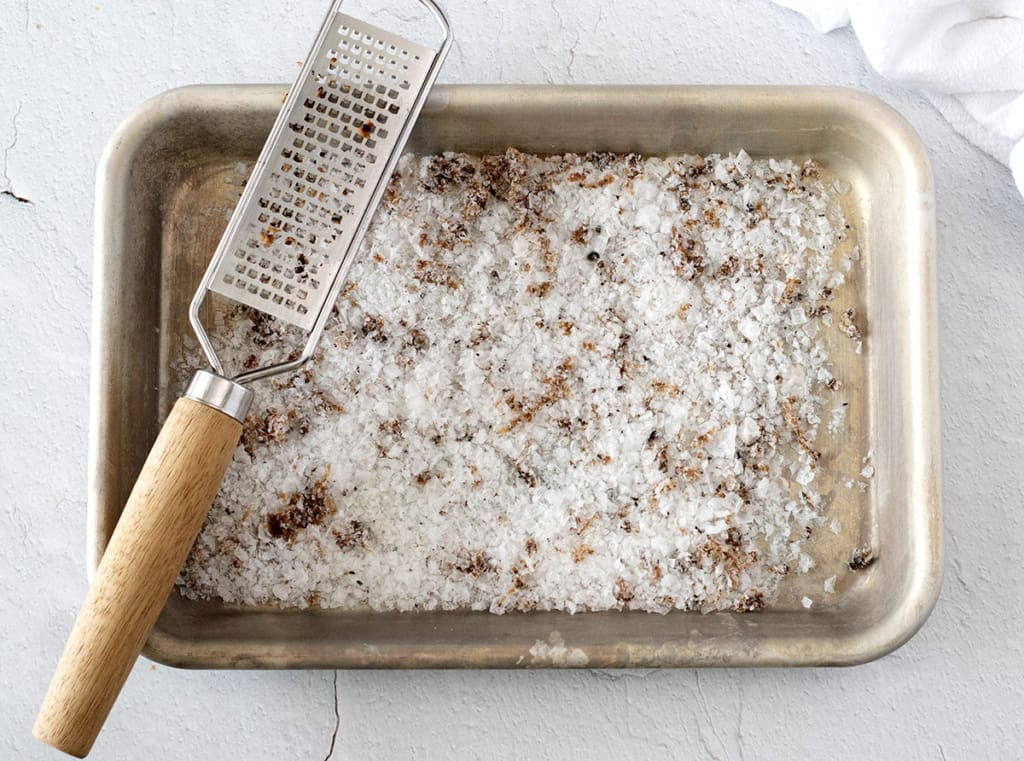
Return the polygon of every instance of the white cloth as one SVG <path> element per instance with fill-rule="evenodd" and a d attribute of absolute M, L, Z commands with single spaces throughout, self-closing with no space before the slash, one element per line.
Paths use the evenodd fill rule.
<path fill-rule="evenodd" d="M 851 24 L 872 66 L 884 76 L 898 82 L 923 89 L 956 130 L 1009 167 L 1020 190 L 1024 195 L 1024 0 L 774 0 L 804 15 L 822 33 Z"/>

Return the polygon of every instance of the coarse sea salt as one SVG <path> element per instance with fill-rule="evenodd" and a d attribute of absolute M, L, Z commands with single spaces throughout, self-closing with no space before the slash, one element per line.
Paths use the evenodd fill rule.
<path fill-rule="evenodd" d="M 358 257 L 317 354 L 307 369 L 261 388 L 227 477 L 178 582 L 185 596 L 237 603 L 377 609 L 584 610 L 761 609 L 786 575 L 814 567 L 803 545 L 823 520 L 829 501 L 814 490 L 820 464 L 814 444 L 823 417 L 831 434 L 843 430 L 844 418 L 824 337 L 832 329 L 830 302 L 845 277 L 833 260 L 845 226 L 834 190 L 822 184 L 815 164 L 737 156 L 656 158 L 603 154 L 538 157 L 511 150 L 500 156 L 404 157 Z M 241 311 L 221 318 L 231 346 L 254 359 L 286 330 L 261 316 Z"/>

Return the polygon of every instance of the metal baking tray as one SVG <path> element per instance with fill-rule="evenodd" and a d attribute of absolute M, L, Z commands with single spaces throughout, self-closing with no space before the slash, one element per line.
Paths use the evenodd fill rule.
<path fill-rule="evenodd" d="M 500 616 L 470 611 L 397 613 L 249 608 L 171 596 L 143 652 L 156 661 L 181 667 L 547 667 L 797 666 L 855 664 L 883 656 L 910 638 L 926 619 L 937 597 L 941 578 L 938 386 L 936 336 L 934 193 L 930 170 L 920 139 L 899 115 L 872 96 L 841 88 L 636 86 L 453 86 L 435 88 L 407 150 L 420 153 L 447 150 L 499 153 L 511 145 L 535 153 L 600 150 L 665 154 L 747 151 L 754 156 L 814 158 L 849 186 L 843 208 L 863 256 L 843 296 L 867 318 L 863 355 L 855 357 L 849 341 L 832 348 L 849 396 L 849 430 L 838 440 L 818 442 L 833 470 L 858 473 L 862 456 L 871 450 L 876 474 L 865 492 L 835 484 L 832 512 L 843 524 L 839 535 L 820 529 L 813 545 L 818 567 L 806 575 L 787 577 L 777 600 L 758 613 L 530 612 Z M 286 93 L 283 86 L 200 86 L 171 91 L 143 104 L 115 133 L 99 167 L 89 474 L 89 564 L 94 570 L 164 414 L 180 392 L 169 364 L 188 332 L 187 304 Z M 852 548 L 864 546 L 876 556 L 872 565 L 855 573 L 846 567 Z M 838 573 L 835 595 L 822 595 L 822 580 Z M 816 601 L 809 610 L 799 603 L 805 593 Z"/>

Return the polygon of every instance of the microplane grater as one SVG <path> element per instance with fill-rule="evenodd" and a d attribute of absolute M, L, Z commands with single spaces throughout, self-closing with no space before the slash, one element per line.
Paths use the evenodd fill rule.
<path fill-rule="evenodd" d="M 192 304 L 191 321 L 208 358 L 218 374 L 226 374 L 199 318 L 199 308 L 210 291 L 308 331 L 307 348 L 297 360 L 247 371 L 234 378 L 242 383 L 293 369 L 311 356 L 350 264 L 395 167 L 413 125 L 451 43 L 451 32 L 442 11 L 430 0 L 418 1 L 434 14 L 445 35 L 438 52 L 340 12 L 336 1 L 308 58 L 283 107 Z"/>
<path fill-rule="evenodd" d="M 285 102 L 189 309 L 190 320 L 213 370 L 198 370 L 183 397 L 174 404 L 145 462 L 111 536 L 57 667 L 32 731 L 41 741 L 82 758 L 91 748 L 155 622 L 207 514 L 238 443 L 254 394 L 244 383 L 297 368 L 312 356 L 354 255 L 374 214 L 453 39 L 446 17 L 433 0 L 417 0 L 432 13 L 445 35 L 437 52 L 339 12 L 342 0 L 334 0 L 320 34 Z M 213 292 L 308 332 L 301 354 L 229 377 L 200 318 L 202 303 Z"/>

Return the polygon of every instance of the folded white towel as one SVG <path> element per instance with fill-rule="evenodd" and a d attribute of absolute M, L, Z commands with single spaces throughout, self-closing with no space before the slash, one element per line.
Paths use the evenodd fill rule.
<path fill-rule="evenodd" d="M 1010 167 L 1020 192 L 1024 195 L 1024 0 L 785 0 L 775 1 L 806 16 L 819 31 L 826 32 L 851 24 L 872 66 L 883 76 L 908 85 L 922 88 L 952 125 L 974 143 Z"/>

